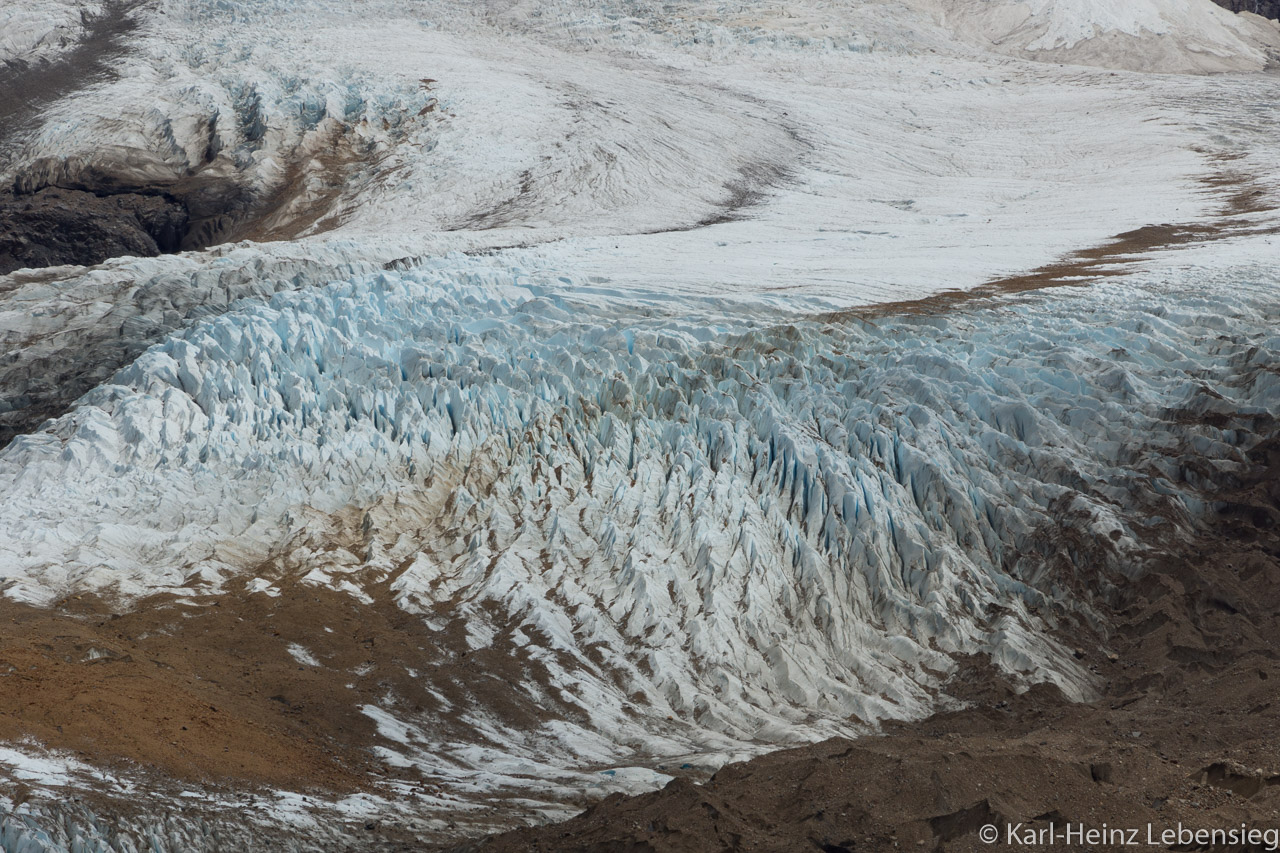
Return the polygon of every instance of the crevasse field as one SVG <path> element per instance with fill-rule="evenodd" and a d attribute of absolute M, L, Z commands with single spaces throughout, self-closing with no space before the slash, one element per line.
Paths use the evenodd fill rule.
<path fill-rule="evenodd" d="M 182 254 L 11 273 L 0 278 L 0 418 L 16 435 L 0 453 L 0 590 L 11 602 L 48 608 L 77 595 L 104 595 L 123 610 L 160 593 L 194 607 L 308 584 L 413 616 L 447 666 L 411 671 L 435 706 L 406 703 L 394 690 L 354 700 L 388 772 L 347 797 L 277 786 L 253 794 L 184 782 L 19 739 L 0 748 L 0 797 L 0 848 L 8 853 L 225 849 L 286 828 L 272 849 L 320 849 L 376 817 L 433 840 L 568 815 L 601 795 L 660 788 L 675 767 L 705 770 L 790 744 L 864 733 L 956 704 L 943 687 L 959 655 L 980 654 L 1025 685 L 1048 680 L 1077 700 L 1095 696 L 1098 678 L 1054 634 L 1060 619 L 1090 620 L 1096 580 L 1140 573 L 1147 536 L 1176 536 L 1208 509 L 1195 488 L 1238 466 L 1251 436 L 1217 424 L 1214 414 L 1280 412 L 1280 248 L 1274 212 L 1280 77 L 1264 70 L 1280 29 L 1197 0 L 1013 2 L 835 2 L 739 3 L 156 0 L 141 7 L 108 75 L 58 97 L 4 139 L 1 180 L 45 185 L 107 174 L 120 182 L 227 181 L 266 211 L 248 234 L 209 218 L 236 241 Z M 37 62 L 68 56 L 102 4 L 22 0 L 0 12 L 0 58 Z M 503 692 L 478 688 L 452 665 L 484 649 L 504 656 Z M 355 676 L 299 641 L 288 647 L 298 664 L 339 685 Z M 132 803 L 124 818 L 100 817 L 112 801 Z M 1093 249 L 1088 267 L 1052 267 Z"/>

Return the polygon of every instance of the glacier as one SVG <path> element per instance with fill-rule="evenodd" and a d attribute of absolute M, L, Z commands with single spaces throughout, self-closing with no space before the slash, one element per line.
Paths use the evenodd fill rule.
<path fill-rule="evenodd" d="M 1280 410 L 1273 271 L 1232 269 L 1226 282 L 1132 281 L 1021 296 L 959 313 L 864 318 L 849 312 L 778 321 L 766 313 L 686 300 L 679 311 L 618 298 L 608 312 L 576 302 L 574 284 L 457 256 L 238 304 L 155 345 L 40 431 L 17 438 L 0 455 L 0 563 L 6 597 L 44 604 L 85 589 L 130 598 L 157 591 L 200 597 L 249 572 L 258 596 L 289 580 L 340 589 L 361 600 L 389 588 L 397 605 L 425 620 L 450 656 L 493 647 L 522 666 L 526 680 L 511 686 L 547 715 L 537 730 L 517 729 L 478 696 L 450 723 L 396 706 L 370 707 L 390 757 L 480 793 L 540 782 L 566 796 L 595 767 L 623 768 L 691 758 L 710 766 L 780 744 L 873 730 L 880 720 L 920 718 L 946 699 L 941 687 L 958 654 L 982 653 L 1023 682 L 1050 680 L 1079 700 L 1093 696 L 1095 677 L 1053 638 L 1064 619 L 1088 623 L 1111 585 L 1140 574 L 1151 542 L 1177 535 L 1208 510 L 1200 491 L 1241 466 L 1254 422 Z"/>
<path fill-rule="evenodd" d="M 1015 2 L 980 0 L 943 0 L 942 13 L 957 30 L 975 42 L 1002 53 L 1051 61 L 1098 65 L 1102 67 L 1168 72 L 1215 72 L 1267 69 L 1277 29 L 1273 21 L 1250 15 L 1236 15 L 1219 6 L 1190 0 L 1143 0 L 1122 4 L 1096 0 L 1063 4 L 1048 0 L 1022 0 Z M 937 8 L 933 0 L 925 0 L 921 6 Z"/>
<path fill-rule="evenodd" d="M 168 1 L 138 19 L 112 75 L 58 98 L 0 142 L 0 181 L 30 192 L 46 186 L 178 194 L 191 209 L 194 241 L 238 241 L 162 258 L 114 258 L 94 267 L 17 271 L 0 283 L 0 442 L 35 428 L 172 330 L 236 301 L 459 251 L 500 253 L 522 268 L 566 270 L 579 282 L 606 280 L 601 299 L 618 290 L 737 299 L 788 312 L 914 299 L 1023 272 L 1154 222 L 1196 227 L 1220 222 L 1239 178 L 1267 187 L 1276 171 L 1273 74 L 1218 78 L 1139 74 L 1014 61 L 975 50 L 935 21 L 937 9 L 868 2 L 846 8 L 795 2 L 784 9 L 684 4 L 675 15 L 644 3 L 511 4 L 471 13 L 448 4 L 381 1 L 363 17 L 342 4 Z M 18 11 L 102 15 L 102 8 L 50 1 Z M 1054 14 L 1084 21 L 1093 5 L 1062 4 Z"/>
<path fill-rule="evenodd" d="M 366 822 L 385 819 L 432 840 L 563 816 L 610 793 L 638 793 L 782 746 L 877 730 L 963 704 L 946 685 L 969 654 L 989 660 L 1020 687 L 1050 682 L 1074 700 L 1097 697 L 1102 677 L 1063 640 L 1073 626 L 1106 634 L 1100 613 L 1155 557 L 1217 511 L 1213 498 L 1279 411 L 1275 74 L 1243 75 L 1272 61 L 1280 30 L 1196 0 L 1145 0 L 1121 8 L 1095 2 L 652 3 L 633 0 L 487 3 L 163 0 L 140 10 L 113 73 L 66 94 L 0 137 L 0 179 L 19 195 L 50 187 L 159 191 L 183 196 L 197 225 L 187 252 L 0 275 L 0 597 L 43 609 L 95 595 L 119 613 L 160 597 L 195 612 L 235 597 L 277 599 L 303 587 L 394 610 L 429 633 L 433 666 L 405 670 L 434 701 L 416 704 L 390 688 L 358 700 L 382 774 L 356 795 L 185 785 L 140 767 L 100 767 L 28 739 L 0 745 L 0 848 L 4 853 L 224 849 L 344 849 Z M 111 3 L 36 0 L 0 11 L 0 61 L 37 66 L 73 55 Z M 343 685 L 368 673 L 332 661 L 319 623 L 280 643 L 290 667 Z M 1102 260 L 1037 292 L 1032 274 L 1086 251 Z M 480 688 L 475 659 L 501 662 L 502 694 Z M 1133 73 L 1132 68 L 1230 72 L 1217 78 Z"/>

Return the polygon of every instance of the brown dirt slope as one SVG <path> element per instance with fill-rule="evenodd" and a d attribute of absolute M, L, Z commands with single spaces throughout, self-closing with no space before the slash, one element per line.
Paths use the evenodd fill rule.
<path fill-rule="evenodd" d="M 0 739 L 30 738 L 105 766 L 157 769 L 180 779 L 349 790 L 359 787 L 364 756 L 357 749 L 370 738 L 369 725 L 346 703 L 332 705 L 308 689 L 317 678 L 288 655 L 285 642 L 277 635 L 262 595 L 227 601 L 227 606 L 189 606 L 159 595 L 124 615 L 113 614 L 105 603 L 87 596 L 48 610 L 0 600 Z"/>
<path fill-rule="evenodd" d="M 421 619 L 407 614 L 382 594 L 379 603 L 364 605 L 348 594 L 281 579 L 279 597 L 245 593 L 234 580 L 223 593 L 184 599 L 162 594 L 118 607 L 111 601 L 84 594 L 43 609 L 0 599 L 0 740 L 31 738 L 46 746 L 69 751 L 94 764 L 159 773 L 160 777 L 195 782 L 348 792 L 363 789 L 394 770 L 375 760 L 370 748 L 379 742 L 372 721 L 359 711 L 363 704 L 385 703 L 388 696 L 416 711 L 431 710 L 439 703 L 407 671 L 441 665 L 442 652 Z M 317 665 L 300 663 L 289 651 L 292 644 L 303 647 Z M 465 685 L 502 678 L 482 672 L 456 680 Z"/>
<path fill-rule="evenodd" d="M 413 769 L 382 763 L 373 747 L 401 747 L 382 738 L 361 708 L 372 704 L 431 721 L 432 731 L 444 740 L 467 734 L 457 715 L 476 705 L 497 710 L 506 724 L 530 729 L 546 712 L 509 691 L 511 679 L 548 677 L 539 664 L 500 642 L 487 649 L 471 651 L 463 624 L 437 634 L 422 617 L 399 608 L 389 587 L 395 576 L 376 581 L 357 578 L 373 602 L 365 604 L 348 593 L 313 585 L 266 564 L 256 574 L 274 577 L 278 595 L 246 592 L 243 579 L 228 581 L 221 592 L 180 598 L 164 593 L 128 603 L 83 593 L 43 609 L 0 598 L 0 742 L 26 740 L 71 753 L 87 763 L 164 780 L 248 789 L 267 787 L 340 794 L 373 789 L 392 778 L 432 785 Z"/>

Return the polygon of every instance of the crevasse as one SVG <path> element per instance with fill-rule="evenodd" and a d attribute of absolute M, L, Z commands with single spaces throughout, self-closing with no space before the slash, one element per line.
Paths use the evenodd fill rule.
<path fill-rule="evenodd" d="M 460 723 L 528 758 L 575 755 L 575 742 L 596 745 L 575 760 L 619 762 L 664 754 L 735 750 L 864 730 L 881 718 L 921 716 L 935 706 L 954 654 L 983 653 L 1021 679 L 1053 681 L 1075 698 L 1091 695 L 1091 678 L 1047 632 L 1059 619 L 1087 619 L 1116 574 L 1137 574 L 1151 535 L 1175 535 L 1201 512 L 1202 461 L 1228 477 L 1251 439 L 1236 421 L 1279 409 L 1273 284 L 1237 285 L 1235 297 L 1205 300 L 1188 288 L 1133 283 L 1056 294 L 1054 311 L 1040 295 L 951 316 L 787 319 L 692 302 L 680 310 L 650 304 L 586 309 L 555 279 L 453 258 L 407 273 L 385 273 L 245 303 L 167 338 L 40 432 L 17 439 L 0 457 L 0 564 L 7 596 L 42 602 L 74 590 L 203 592 L 253 569 L 261 595 L 286 576 L 368 597 L 371 583 L 389 581 L 398 602 L 451 642 L 450 625 L 466 626 L 456 653 L 499 643 L 527 668 L 522 690 L 550 719 L 540 732 L 514 731 L 478 696 Z M 412 760 L 465 766 L 492 760 L 455 729 Z M 362 521 L 354 530 L 332 520 L 355 509 Z M 433 721 L 404 717 L 430 742 Z"/>

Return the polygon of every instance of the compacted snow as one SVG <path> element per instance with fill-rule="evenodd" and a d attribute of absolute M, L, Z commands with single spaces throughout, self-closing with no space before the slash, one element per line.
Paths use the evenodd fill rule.
<path fill-rule="evenodd" d="M 117 75 L 60 100 L 6 149 L 0 172 L 26 190 L 60 184 L 234 187 L 264 213 L 249 225 L 209 217 L 204 228 L 249 240 L 200 252 L 0 276 L 0 420 L 26 427 L 0 454 L 0 592 L 41 607 L 84 590 L 135 600 L 157 591 L 205 595 L 249 574 L 249 596 L 300 578 L 368 602 L 381 583 L 455 653 L 499 648 L 513 660 L 512 690 L 542 711 L 538 726 L 515 726 L 483 695 L 451 711 L 450 726 L 389 701 L 362 707 L 383 738 L 382 758 L 442 783 L 420 814 L 458 814 L 499 794 L 547 816 L 586 795 L 660 787 L 670 761 L 706 768 L 788 743 L 873 731 L 881 720 L 919 718 L 942 705 L 954 655 L 981 653 L 1023 683 L 1051 680 L 1076 699 L 1092 697 L 1095 677 L 1052 637 L 1060 619 L 1089 620 L 1107 581 L 1140 574 L 1151 536 L 1175 536 L 1206 511 L 1197 489 L 1241 464 L 1250 437 L 1214 423 L 1278 410 L 1275 237 L 1262 203 L 1274 165 L 1274 76 L 1180 77 L 1025 62 L 1035 56 L 1102 63 L 1116 43 L 1160 70 L 1256 70 L 1266 63 L 1274 31 L 1200 0 L 1031 3 L 374 3 L 166 0 L 142 11 Z M 922 314 L 848 309 L 931 296 L 1030 270 L 1145 225 L 1235 228 L 1236 237 L 1165 252 L 1139 271 L 1093 283 Z M 0 826 L 3 850 L 90 849 L 92 814 L 25 809 Z M 3 46 L 36 62 L 58 39 L 22 30 Z M 200 826 L 171 823 L 169 849 L 201 849 Z M 30 780 L 49 792 L 85 786 L 74 774 Z M 400 807 L 331 802 L 344 815 Z M 0 760 L 20 777 L 31 746 Z M 301 665 L 321 665 L 303 643 L 288 650 Z"/>

